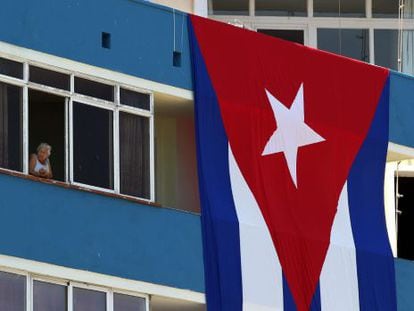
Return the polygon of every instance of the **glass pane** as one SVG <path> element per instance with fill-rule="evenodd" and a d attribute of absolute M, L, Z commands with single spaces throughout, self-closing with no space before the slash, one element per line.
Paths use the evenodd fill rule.
<path fill-rule="evenodd" d="M 334 53 L 353 58 L 359 60 L 367 62 L 369 61 L 369 33 L 367 29 L 318 29 L 317 34 L 318 48 L 324 50 Z"/>
<path fill-rule="evenodd" d="M 314 16 L 319 17 L 336 17 L 340 16 L 345 17 L 365 17 L 365 0 L 314 0 Z"/>
<path fill-rule="evenodd" d="M 260 34 L 261 33 L 285 40 L 302 44 L 304 44 L 304 31 L 302 30 L 293 30 L 273 29 L 259 29 L 257 30 Z"/>
<path fill-rule="evenodd" d="M 121 183 L 121 193 L 125 194 L 150 199 L 150 176 L 149 153 L 149 118 L 120 112 L 119 116 L 120 122 L 120 161 Z"/>
<path fill-rule="evenodd" d="M 382 18 L 398 18 L 399 6 L 399 0 L 372 0 L 372 11 L 373 17 Z"/>
<path fill-rule="evenodd" d="M 148 94 L 141 93 L 121 88 L 120 91 L 120 100 L 121 104 L 143 109 L 150 110 L 150 95 Z"/>
<path fill-rule="evenodd" d="M 22 89 L 19 87 L 6 84 L 0 82 L 0 167 L 13 170 L 22 171 Z"/>
<path fill-rule="evenodd" d="M 209 0 L 208 3 L 209 11 L 209 15 L 248 15 L 249 13 L 249 0 Z"/>
<path fill-rule="evenodd" d="M 23 64 L 10 60 L 2 58 L 0 58 L 0 74 L 11 76 L 16 78 L 23 79 Z"/>
<path fill-rule="evenodd" d="M 73 311 L 106 311 L 106 293 L 92 290 L 78 288 L 74 287 L 73 290 Z"/>
<path fill-rule="evenodd" d="M 374 33 L 375 45 L 374 49 L 375 53 L 375 64 L 396 70 L 398 69 L 398 30 L 375 30 Z"/>
<path fill-rule="evenodd" d="M 412 75 L 414 75 L 414 30 L 404 30 L 402 33 L 402 72 Z"/>
<path fill-rule="evenodd" d="M 104 84 L 86 79 L 75 77 L 75 92 L 81 94 L 101 99 L 109 101 L 114 101 L 114 86 Z"/>
<path fill-rule="evenodd" d="M 37 281 L 33 281 L 33 311 L 63 311 L 67 310 L 67 287 L 62 285 L 53 284 L 45 282 Z"/>
<path fill-rule="evenodd" d="M 4 272 L 0 272 L 0 301 L 1 311 L 25 311 L 26 307 L 26 277 L 20 275 L 9 273 Z"/>
<path fill-rule="evenodd" d="M 283 0 L 279 1 L 269 0 L 256 0 L 255 5 L 255 14 L 259 16 L 307 16 L 307 9 L 306 0 Z"/>
<path fill-rule="evenodd" d="M 112 111 L 107 110 L 75 102 L 73 104 L 73 135 L 74 149 L 73 153 L 74 161 L 74 181 L 98 187 L 113 189 L 113 115 Z"/>
<path fill-rule="evenodd" d="M 56 88 L 66 90 L 70 90 L 70 76 L 66 74 L 61 73 L 33 66 L 30 66 L 30 72 L 29 76 L 30 76 L 29 80 L 36 83 L 42 84 Z"/>
<path fill-rule="evenodd" d="M 136 297 L 122 294 L 114 293 L 114 311 L 146 311 L 146 302 L 144 298 Z"/>

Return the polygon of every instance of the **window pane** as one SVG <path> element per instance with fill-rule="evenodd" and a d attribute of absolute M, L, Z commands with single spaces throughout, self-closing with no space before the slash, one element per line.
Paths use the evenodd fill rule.
<path fill-rule="evenodd" d="M 365 17 L 365 0 L 345 0 L 347 1 L 341 0 L 314 0 L 314 16 L 321 17 L 335 17 L 339 16 L 348 17 Z"/>
<path fill-rule="evenodd" d="M 75 92 L 81 94 L 101 99 L 109 101 L 114 101 L 114 86 L 104 84 L 86 79 L 75 77 Z"/>
<path fill-rule="evenodd" d="M 372 0 L 372 11 L 373 17 L 382 18 L 398 18 L 399 6 L 399 0 Z"/>
<path fill-rule="evenodd" d="M 112 111 L 107 110 L 75 102 L 73 104 L 73 135 L 74 149 L 73 153 L 74 161 L 74 178 L 76 182 L 82 183 L 99 187 L 113 189 L 113 115 Z"/>
<path fill-rule="evenodd" d="M 121 193 L 125 194 L 150 199 L 150 176 L 149 153 L 149 118 L 120 112 L 119 116 L 120 120 L 120 161 L 121 183 Z"/>
<path fill-rule="evenodd" d="M 0 167 L 13 170 L 22 171 L 22 121 L 21 117 L 22 113 L 22 91 L 20 87 L 4 84 L 6 83 L 0 83 Z"/>
<path fill-rule="evenodd" d="M 37 281 L 33 281 L 33 311 L 63 311 L 67 310 L 67 287 L 62 285 L 53 284 L 45 282 Z"/>
<path fill-rule="evenodd" d="M 212 1 L 208 1 L 209 9 L 209 14 L 212 15 L 248 15 L 249 13 L 249 0 L 210 0 Z"/>
<path fill-rule="evenodd" d="M 20 275 L 9 273 L 4 272 L 0 272 L 0 301 L 1 311 L 25 311 L 26 307 L 26 277 Z"/>
<path fill-rule="evenodd" d="M 363 61 L 368 62 L 369 60 L 369 33 L 367 29 L 318 29 L 317 34 L 318 48 L 324 50 Z"/>
<path fill-rule="evenodd" d="M 402 35 L 402 72 L 412 75 L 414 75 L 414 30 L 403 30 Z"/>
<path fill-rule="evenodd" d="M 121 104 L 143 109 L 150 110 L 150 95 L 148 94 L 141 93 L 121 88 L 120 91 L 120 98 Z"/>
<path fill-rule="evenodd" d="M 10 60 L 2 58 L 0 58 L 0 74 L 11 76 L 16 78 L 23 79 L 23 64 Z"/>
<path fill-rule="evenodd" d="M 258 32 L 278 38 L 302 44 L 304 44 L 304 31 L 302 30 L 293 30 L 273 29 L 257 29 Z"/>
<path fill-rule="evenodd" d="M 73 307 L 74 311 L 106 311 L 106 293 L 92 290 L 78 288 L 74 287 L 73 290 Z"/>
<path fill-rule="evenodd" d="M 122 294 L 114 293 L 114 311 L 146 311 L 146 302 L 144 298 L 136 297 Z"/>
<path fill-rule="evenodd" d="M 307 9 L 306 0 L 284 0 L 280 1 L 268 0 L 256 0 L 255 5 L 255 14 L 261 16 L 307 16 Z"/>
<path fill-rule="evenodd" d="M 69 75 L 41 68 L 40 67 L 30 66 L 30 81 L 41 84 L 65 90 L 70 90 L 70 77 Z"/>
<path fill-rule="evenodd" d="M 398 69 L 398 30 L 374 30 L 375 46 L 374 50 L 375 52 L 375 62 L 377 65 L 389 68 L 396 70 Z"/>

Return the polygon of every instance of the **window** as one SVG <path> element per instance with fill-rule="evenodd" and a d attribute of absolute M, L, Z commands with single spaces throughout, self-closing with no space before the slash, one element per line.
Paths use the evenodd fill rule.
<path fill-rule="evenodd" d="M 365 17 L 365 0 L 314 0 L 314 16 L 319 17 L 336 17 L 340 16 L 345 17 Z"/>
<path fill-rule="evenodd" d="M 369 33 L 367 29 L 317 29 L 318 43 L 318 48 L 324 50 L 359 60 L 367 62 L 369 61 L 369 43 L 368 39 Z"/>
<path fill-rule="evenodd" d="M 154 186 L 153 141 L 153 95 L 147 91 L 140 91 L 129 85 L 121 85 L 112 81 L 98 82 L 92 77 L 82 76 L 59 69 L 55 70 L 44 64 L 22 63 L 0 57 L 0 73 L 2 80 L 0 84 L 0 168 L 29 173 L 36 176 L 93 188 L 97 190 L 137 197 L 147 200 L 154 200 Z M 49 160 L 53 175 L 34 174 L 31 155 L 37 153 L 37 148 L 43 142 L 53 147 Z M 29 69 L 23 72 L 23 66 Z"/>
<path fill-rule="evenodd" d="M 0 271 L 0 302 L 1 310 L 12 311 L 26 311 L 26 277 L 21 275 L 10 273 Z"/>
<path fill-rule="evenodd" d="M 121 88 L 120 91 L 120 101 L 122 105 L 125 105 L 142 109 L 149 110 L 150 110 L 150 94 L 141 93 L 132 91 L 127 89 Z"/>
<path fill-rule="evenodd" d="M 59 72 L 53 71 L 38 67 L 30 66 L 30 71 L 29 78 L 30 76 L 30 81 L 59 89 L 66 90 L 70 91 L 70 76 Z"/>
<path fill-rule="evenodd" d="M 114 101 L 114 88 L 113 86 L 97 82 L 91 80 L 78 77 L 75 77 L 75 92 L 81 94 L 101 99 L 109 101 Z"/>
<path fill-rule="evenodd" d="M 274 29 L 258 29 L 257 31 L 261 33 L 275 37 L 289 41 L 297 43 L 304 44 L 304 31 L 302 30 L 294 30 Z"/>
<path fill-rule="evenodd" d="M 210 0 L 212 1 L 208 1 L 209 9 L 209 14 L 212 15 L 248 15 L 249 13 L 249 0 Z"/>
<path fill-rule="evenodd" d="M 19 87 L 3 83 L 0 82 L 0 167 L 18 171 L 22 171 L 22 89 Z"/>
<path fill-rule="evenodd" d="M 106 293 L 104 292 L 86 289 L 74 287 L 73 290 L 73 311 L 106 311 Z"/>
<path fill-rule="evenodd" d="M 374 30 L 375 45 L 374 49 L 375 53 L 375 62 L 377 65 L 385 67 L 396 70 L 398 69 L 398 30 Z"/>
<path fill-rule="evenodd" d="M 33 90 L 29 90 L 29 154 L 35 154 L 40 143 L 45 142 L 52 146 L 52 152 L 49 160 L 52 170 L 54 180 L 65 181 L 65 126 L 65 106 L 66 98 L 43 92 Z"/>
<path fill-rule="evenodd" d="M 24 311 L 28 310 L 37 311 L 104 311 L 108 310 L 117 311 L 148 311 L 148 296 L 133 292 L 122 292 L 121 290 L 95 285 L 56 279 L 51 277 L 33 276 L 32 273 L 0 271 L 0 311 Z"/>
<path fill-rule="evenodd" d="M 382 18 L 398 18 L 399 6 L 399 0 L 372 0 L 372 13 L 373 17 Z"/>
<path fill-rule="evenodd" d="M 306 0 L 284 0 L 280 1 L 268 0 L 255 0 L 255 14 L 259 16 L 307 16 L 307 9 Z"/>
<path fill-rule="evenodd" d="M 21 63 L 6 59 L 2 58 L 0 58 L 0 74 L 7 75 L 15 78 L 22 79 L 23 79 L 23 64 Z"/>
<path fill-rule="evenodd" d="M 108 189 L 113 189 L 113 115 L 112 111 L 76 102 L 73 102 L 73 147 L 74 175 L 74 181 L 85 184 Z"/>
<path fill-rule="evenodd" d="M 116 293 L 114 295 L 114 311 L 145 311 L 146 309 L 146 302 L 144 298 L 133 296 Z"/>
<path fill-rule="evenodd" d="M 33 280 L 33 311 L 57 311 L 55 310 L 63 311 L 67 311 L 67 286 L 60 285 L 41 281 Z"/>
<path fill-rule="evenodd" d="M 121 193 L 125 194 L 150 199 L 150 159 L 149 140 L 150 136 L 149 129 L 149 119 L 141 116 L 120 112 L 119 117 L 120 131 L 120 159 Z"/>

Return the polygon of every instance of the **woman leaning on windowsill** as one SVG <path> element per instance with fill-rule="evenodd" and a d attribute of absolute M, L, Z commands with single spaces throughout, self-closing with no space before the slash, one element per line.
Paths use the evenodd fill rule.
<path fill-rule="evenodd" d="M 31 175 L 47 179 L 51 179 L 53 177 L 52 170 L 50 163 L 49 158 L 51 154 L 52 147 L 46 143 L 41 143 L 37 148 L 37 153 L 30 156 L 29 168 L 29 172 Z"/>

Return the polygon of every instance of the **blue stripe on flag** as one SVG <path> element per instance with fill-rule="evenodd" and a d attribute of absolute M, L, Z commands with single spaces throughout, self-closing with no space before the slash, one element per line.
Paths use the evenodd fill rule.
<path fill-rule="evenodd" d="M 283 293 L 284 311 L 296 311 L 296 305 L 288 284 L 286 278 L 284 274 L 283 275 Z"/>
<path fill-rule="evenodd" d="M 285 276 L 283 274 L 283 289 L 284 307 L 284 311 L 297 311 L 297 308 L 295 303 Z M 311 311 L 321 311 L 320 289 L 319 282 L 318 283 L 311 303 L 310 310 Z"/>
<path fill-rule="evenodd" d="M 356 250 L 360 307 L 362 311 L 368 310 L 391 311 L 396 310 L 396 297 L 394 263 L 388 239 L 386 227 L 383 196 L 384 176 L 384 170 L 388 141 L 389 103 L 389 80 L 387 80 L 380 99 L 375 116 L 368 134 L 352 166 L 348 181 L 348 189 L 350 214 Z"/>
<path fill-rule="evenodd" d="M 208 310 L 221 311 L 242 311 L 242 291 L 241 266 L 239 228 L 231 188 L 228 163 L 228 141 L 221 118 L 218 102 L 212 85 L 190 21 L 189 29 L 192 51 L 193 72 L 197 79 L 193 79 L 195 94 L 195 110 L 199 183 L 202 212 L 201 218 L 202 222 L 206 292 Z"/>

